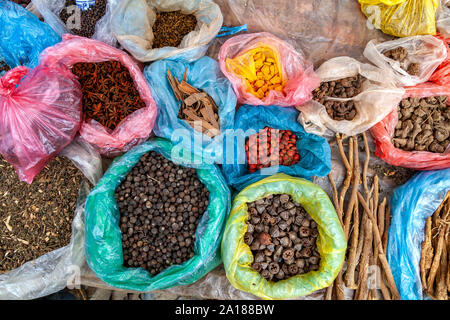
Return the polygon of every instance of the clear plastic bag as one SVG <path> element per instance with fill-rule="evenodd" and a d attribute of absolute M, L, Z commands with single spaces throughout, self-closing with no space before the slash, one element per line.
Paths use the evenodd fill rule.
<path fill-rule="evenodd" d="M 424 151 L 405 151 L 394 147 L 391 140 L 398 122 L 398 112 L 396 107 L 388 116 L 374 126 L 370 131 L 376 143 L 376 155 L 389 164 L 418 170 L 434 170 L 448 168 L 450 167 L 450 145 L 444 153 L 435 153 Z M 428 82 L 412 87 L 406 88 L 406 92 L 403 98 L 414 97 L 424 97 L 445 95 L 450 96 L 450 86 L 441 86 Z M 450 104 L 449 100 L 448 105 Z"/>
<path fill-rule="evenodd" d="M 355 97 L 346 99 L 334 98 L 329 98 L 330 100 L 341 101 L 354 101 L 357 113 L 354 119 L 350 121 L 346 120 L 338 121 L 332 119 L 328 114 L 324 105 L 312 100 L 303 105 L 298 105 L 297 108 L 301 113 L 298 120 L 304 127 L 307 132 L 329 137 L 333 136 L 335 132 L 343 133 L 349 136 L 357 135 L 367 130 L 384 118 L 396 107 L 401 100 L 404 93 L 404 89 L 398 88 L 393 84 L 394 80 L 390 77 L 388 73 L 374 66 L 362 63 L 350 57 L 337 57 L 327 61 L 319 67 L 316 71 L 322 82 L 332 81 L 355 76 L 359 74 L 366 78 L 362 85 L 362 92 Z"/>
<path fill-rule="evenodd" d="M 61 66 L 51 68 L 44 66 L 39 66 L 31 71 L 25 67 L 18 67 L 11 70 L 0 79 L 0 152 L 7 161 L 16 169 L 20 180 L 31 183 L 36 175 L 42 170 L 50 160 L 72 141 L 81 125 L 81 88 L 75 76 L 67 69 Z"/>
<path fill-rule="evenodd" d="M 90 191 L 87 183 L 83 182 L 81 186 L 74 218 L 72 225 L 72 235 L 69 245 L 55 250 L 43 255 L 36 259 L 28 262 L 16 269 L 0 275 L 0 300 L 24 300 L 35 299 L 46 296 L 64 289 L 67 285 L 80 280 L 80 271 L 85 262 L 84 233 L 84 209 L 85 201 Z M 87 145 L 81 145 L 75 140 L 72 144 L 67 147 L 60 155 L 67 157 L 74 163 L 94 185 L 97 181 L 91 180 L 94 176 L 96 179 L 102 175 L 101 157 Z"/>
<path fill-rule="evenodd" d="M 61 11 L 65 9 L 66 0 L 32 0 L 33 5 L 44 19 L 46 23 L 48 23 L 55 32 L 61 36 L 67 33 L 71 33 L 67 27 L 59 17 Z M 116 0 L 108 0 L 105 15 L 96 23 L 95 32 L 92 38 L 106 43 L 112 46 L 115 46 L 117 42 L 111 31 L 111 26 L 110 24 L 112 12 L 112 7 L 111 3 Z"/>
<path fill-rule="evenodd" d="M 235 36 L 227 40 L 220 49 L 219 58 L 220 67 L 223 74 L 231 81 L 239 103 L 253 105 L 264 105 L 293 106 L 297 104 L 302 104 L 312 98 L 312 90 L 318 86 L 319 80 L 317 76 L 314 72 L 312 63 L 305 60 L 303 53 L 295 50 L 291 45 L 284 41 L 267 32 L 248 34 Z M 267 96 L 261 99 L 255 96 L 247 87 L 246 80 L 240 75 L 229 69 L 227 59 L 231 59 L 237 64 L 241 65 L 241 69 L 249 69 L 250 67 L 240 57 L 248 52 L 261 46 L 273 48 L 274 53 L 278 59 L 281 70 L 282 77 L 286 82 L 282 91 L 271 90 Z"/>
<path fill-rule="evenodd" d="M 424 36 L 415 36 L 379 43 L 375 40 L 370 41 L 367 45 L 364 51 L 364 55 L 367 59 L 387 73 L 396 80 L 396 84 L 400 86 L 413 86 L 427 81 L 436 69 L 447 57 L 447 46 L 440 40 L 433 36 L 426 35 Z M 401 63 L 385 56 L 383 52 L 399 47 L 403 47 L 408 53 L 407 58 Z M 416 63 L 420 64 L 420 74 L 417 76 L 410 75 L 406 70 L 410 63 Z"/>
<path fill-rule="evenodd" d="M 112 32 L 122 46 L 138 60 L 144 62 L 148 62 L 163 59 L 177 55 L 183 56 L 184 59 L 190 61 L 196 60 L 205 55 L 208 48 L 208 44 L 213 40 L 218 33 L 222 25 L 223 19 L 220 9 L 212 0 L 114 0 L 113 11 L 111 22 Z M 156 11 L 161 11 L 166 12 L 179 10 L 185 14 L 192 14 L 196 16 L 198 22 L 195 30 L 185 36 L 178 48 L 172 47 L 167 47 L 152 49 L 153 40 L 154 38 L 152 28 L 156 18 Z"/>
<path fill-rule="evenodd" d="M 129 150 L 138 144 L 148 139 L 152 131 L 157 113 L 157 108 L 152 96 L 151 91 L 146 81 L 141 68 L 134 59 L 129 56 L 124 52 L 120 50 L 98 41 L 72 35 L 64 34 L 62 42 L 46 50 L 41 57 L 41 64 L 45 65 L 54 66 L 62 64 L 70 69 L 75 63 L 82 62 L 88 62 L 93 63 L 114 60 L 120 61 L 129 71 L 139 93 L 146 106 L 134 112 L 120 122 L 114 130 L 110 130 L 94 120 L 84 121 L 81 126 L 80 134 L 83 139 L 96 147 L 102 155 L 112 157 Z"/>

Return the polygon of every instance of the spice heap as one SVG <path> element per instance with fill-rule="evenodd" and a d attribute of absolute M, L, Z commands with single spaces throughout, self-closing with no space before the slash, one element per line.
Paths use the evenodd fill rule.
<path fill-rule="evenodd" d="M 358 76 L 345 78 L 339 80 L 326 82 L 322 82 L 319 88 L 316 88 L 313 92 L 313 100 L 314 100 L 324 105 L 328 114 L 332 119 L 337 121 L 346 120 L 350 121 L 354 119 L 357 113 L 354 101 L 344 101 L 346 102 L 327 100 L 327 97 L 340 98 L 351 98 L 356 96 L 361 93 L 361 86 L 365 79 L 362 75 L 356 75 Z"/>
<path fill-rule="evenodd" d="M 186 35 L 195 29 L 197 22 L 195 15 L 191 14 L 184 14 L 179 11 L 174 11 L 170 12 L 157 12 L 155 22 L 153 26 L 153 30 L 154 38 L 152 48 L 173 47 L 178 47 Z"/>
<path fill-rule="evenodd" d="M 400 62 L 402 69 L 404 69 L 409 74 L 413 76 L 417 76 L 420 75 L 420 64 L 416 63 L 410 63 L 406 66 L 406 62 L 405 61 L 408 57 L 408 53 L 406 49 L 400 46 L 400 47 L 395 48 L 384 52 L 382 53 L 388 58 Z"/>
<path fill-rule="evenodd" d="M 8 72 L 10 69 L 10 68 L 4 61 L 0 61 L 0 73 L 4 72 Z"/>
<path fill-rule="evenodd" d="M 443 153 L 447 148 L 450 143 L 450 109 L 447 105 L 448 97 L 444 96 L 435 96 L 426 98 L 410 97 L 401 101 L 398 110 L 398 122 L 395 128 L 393 139 L 394 147 L 407 151 L 426 151 L 438 153 Z"/>
<path fill-rule="evenodd" d="M 393 278 L 386 256 L 386 252 L 390 219 L 390 211 L 385 197 L 381 202 L 378 175 L 374 176 L 372 184 L 369 189 L 367 173 L 369 168 L 370 156 L 370 151 L 366 134 L 363 132 L 364 149 L 366 154 L 361 177 L 359 157 L 358 136 L 348 138 L 348 156 L 344 149 L 343 137 L 337 134 L 336 140 L 342 160 L 346 169 L 346 176 L 339 192 L 331 175 L 329 177 L 333 192 L 333 202 L 342 225 L 348 243 L 346 261 L 346 271 L 341 270 L 333 284 L 327 288 L 324 300 L 345 300 L 344 289 L 344 282 L 346 288 L 355 290 L 353 296 L 353 300 L 380 300 L 380 289 L 382 298 L 386 300 L 399 300 L 400 296 Z M 369 266 L 378 266 L 379 270 L 377 285 L 370 285 L 369 272 Z M 364 195 L 358 190 L 361 185 Z M 347 198 L 347 191 L 351 192 Z"/>
<path fill-rule="evenodd" d="M 449 300 L 450 284 L 450 270 L 449 266 L 450 262 L 450 190 L 441 204 L 431 217 L 427 218 L 425 226 L 425 238 L 422 244 L 421 259 L 419 265 L 423 291 L 429 296 L 436 300 Z"/>
<path fill-rule="evenodd" d="M 31 0 L 10 0 L 13 2 L 20 5 L 25 8 L 30 4 Z"/>
<path fill-rule="evenodd" d="M 301 205 L 297 203 L 287 194 L 271 195 L 247 204 L 249 216 L 247 223 L 247 231 L 244 236 L 245 243 L 249 245 L 254 257 L 252 268 L 259 273 L 266 279 L 274 282 L 319 269 L 320 257 L 316 244 L 316 240 L 319 235 L 317 225 Z"/>
<path fill-rule="evenodd" d="M 180 83 L 171 73 L 170 70 L 167 70 L 167 78 L 174 94 L 177 100 L 182 102 L 179 110 L 178 117 L 183 120 L 187 121 L 194 129 L 207 135 L 212 138 L 220 134 L 220 128 L 218 112 L 218 107 L 215 102 L 205 91 L 201 91 L 187 83 L 187 68 L 184 73 L 183 79 Z M 195 122 L 199 122 L 201 126 L 196 127 Z"/>
<path fill-rule="evenodd" d="M 118 61 L 108 61 L 97 63 L 77 63 L 73 66 L 72 71 L 78 78 L 82 88 L 82 94 L 83 111 L 85 119 L 93 119 L 102 125 L 112 130 L 125 118 L 137 110 L 145 107 L 145 103 L 142 100 L 128 69 Z"/>
<path fill-rule="evenodd" d="M 76 6 L 76 0 L 66 0 L 65 5 L 59 15 L 61 19 L 66 26 L 72 33 L 76 35 L 85 37 L 90 38 L 94 35 L 97 22 L 104 16 L 106 12 L 107 0 L 96 0 L 94 5 L 87 10 L 83 11 Z M 74 27 L 73 18 L 74 14 L 80 15 L 81 19 L 81 28 L 79 29 Z"/>
<path fill-rule="evenodd" d="M 208 206 L 209 192 L 198 178 L 195 169 L 182 167 L 171 162 L 155 152 L 150 152 L 142 157 L 116 191 L 115 195 L 121 215 L 120 226 L 122 233 L 122 242 L 125 267 L 142 267 L 154 275 L 175 264 L 179 265 L 194 256 L 195 233 L 200 219 Z"/>
<path fill-rule="evenodd" d="M 280 130 L 266 127 L 255 134 L 249 137 L 246 142 L 245 147 L 249 172 L 252 173 L 258 170 L 272 166 L 276 164 L 287 166 L 293 165 L 299 162 L 300 156 L 296 146 L 297 136 L 289 130 Z"/>
<path fill-rule="evenodd" d="M 401 185 L 407 182 L 410 178 L 418 172 L 412 169 L 394 166 L 386 163 L 381 164 L 377 164 L 371 165 L 368 167 L 378 175 L 390 180 L 397 186 Z"/>
<path fill-rule="evenodd" d="M 69 244 L 72 231 L 71 227 L 75 212 L 80 186 L 84 178 L 81 172 L 67 159 L 57 157 L 46 166 L 34 180 L 31 185 L 19 181 L 13 167 L 0 156 L 0 210 L 0 273 L 8 272 L 51 251 L 61 248 Z"/>
<path fill-rule="evenodd" d="M 279 71 L 279 67 L 276 61 L 273 56 L 268 56 L 262 51 L 255 53 L 252 57 L 256 71 L 256 79 L 248 79 L 248 85 L 251 86 L 254 91 L 256 96 L 260 99 L 262 99 L 268 95 L 271 90 L 283 91 L 284 85 L 281 75 Z"/>

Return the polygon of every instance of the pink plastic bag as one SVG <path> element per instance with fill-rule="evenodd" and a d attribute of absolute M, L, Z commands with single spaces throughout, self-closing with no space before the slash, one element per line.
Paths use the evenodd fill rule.
<path fill-rule="evenodd" d="M 319 86 L 320 82 L 319 78 L 314 72 L 312 63 L 306 61 L 303 54 L 296 51 L 291 45 L 267 32 L 239 35 L 231 38 L 224 43 L 219 52 L 219 60 L 221 71 L 231 82 L 238 99 L 238 102 L 242 104 L 259 105 L 268 105 L 289 106 L 300 105 L 312 99 L 312 91 Z M 258 47 L 262 44 L 269 45 L 276 48 L 283 70 L 283 72 L 287 79 L 287 82 L 282 92 L 273 90 L 264 98 L 260 99 L 246 90 L 245 82 L 243 78 L 228 70 L 226 66 L 226 58 L 232 59 L 248 51 Z"/>
<path fill-rule="evenodd" d="M 81 99 L 81 88 L 76 78 L 70 71 L 63 67 L 50 68 L 43 66 L 39 66 L 31 71 L 25 67 L 18 67 L 11 70 L 0 79 L 0 152 L 7 161 L 13 165 L 18 174 L 20 180 L 31 183 L 36 175 L 45 167 L 47 163 L 72 141 L 80 127 L 82 114 Z"/>
<path fill-rule="evenodd" d="M 396 148 L 392 143 L 391 139 L 398 121 L 398 113 L 396 108 L 385 118 L 370 129 L 376 145 L 376 155 L 389 164 L 419 170 L 436 170 L 450 168 L 450 146 L 446 149 L 444 153 L 435 153 L 424 151 L 406 151 Z M 420 97 L 439 96 L 443 95 L 450 96 L 450 86 L 440 86 L 433 83 L 427 82 L 418 85 L 414 87 L 406 87 L 406 92 L 403 98 L 414 97 Z M 446 104 L 450 104 L 450 101 Z"/>
<path fill-rule="evenodd" d="M 98 41 L 68 34 L 63 34 L 63 41 L 45 50 L 41 57 L 41 64 L 52 66 L 61 63 L 70 68 L 75 64 L 80 62 L 93 63 L 108 61 L 113 60 L 120 61 L 129 71 L 133 79 L 139 93 L 146 106 L 136 111 L 121 121 L 114 130 L 104 127 L 95 120 L 83 121 L 80 131 L 82 139 L 97 147 L 100 153 L 108 157 L 113 157 L 129 150 L 144 141 L 147 140 L 152 131 L 157 114 L 157 108 L 148 85 L 141 69 L 136 61 L 124 52 L 120 50 Z"/>

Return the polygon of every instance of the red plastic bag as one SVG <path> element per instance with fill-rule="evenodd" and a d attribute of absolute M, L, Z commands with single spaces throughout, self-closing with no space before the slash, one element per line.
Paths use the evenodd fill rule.
<path fill-rule="evenodd" d="M 397 109 L 390 113 L 387 117 L 370 129 L 376 145 L 376 155 L 389 164 L 419 170 L 434 170 L 450 168 L 450 145 L 442 154 L 423 151 L 414 151 L 410 152 L 395 148 L 391 141 L 398 119 Z M 450 86 L 441 86 L 428 82 L 412 87 L 407 87 L 404 98 L 413 97 L 424 97 L 444 95 L 450 96 Z M 450 101 L 446 104 L 450 104 Z"/>
<path fill-rule="evenodd" d="M 263 32 L 235 36 L 226 41 L 220 49 L 219 58 L 220 67 L 223 74 L 229 79 L 238 98 L 238 102 L 242 104 L 259 105 L 276 105 L 285 107 L 288 106 L 300 105 L 312 99 L 312 91 L 319 86 L 320 82 L 319 78 L 314 72 L 312 63 L 307 61 L 302 53 L 297 52 L 291 45 L 269 33 Z M 261 99 L 257 97 L 247 89 L 246 81 L 243 77 L 236 74 L 227 68 L 226 59 L 233 59 L 261 46 L 273 47 L 281 66 L 283 77 L 287 80 L 282 91 L 271 90 L 267 96 Z"/>
<path fill-rule="evenodd" d="M 436 70 L 430 78 L 429 80 L 433 82 L 443 86 L 445 85 L 449 86 L 450 84 L 450 38 L 442 38 L 444 37 L 437 35 L 439 36 L 435 36 L 440 39 L 446 44 L 447 48 L 447 57 L 444 61 Z"/>
<path fill-rule="evenodd" d="M 36 175 L 45 167 L 47 163 L 72 141 L 80 127 L 82 114 L 81 103 L 81 88 L 75 76 L 65 68 L 61 67 L 50 68 L 43 66 L 39 66 L 32 70 L 21 66 L 11 70 L 0 79 L 0 153 L 16 170 L 20 180 L 31 183 Z"/>
<path fill-rule="evenodd" d="M 80 131 L 82 139 L 97 147 L 101 154 L 109 157 L 113 157 L 129 150 L 135 146 L 148 139 L 152 131 L 157 114 L 157 108 L 149 87 L 144 77 L 142 70 L 136 61 L 124 52 L 120 50 L 98 41 L 68 34 L 63 34 L 63 41 L 45 50 L 41 57 L 41 64 L 50 66 L 57 65 L 61 63 L 70 69 L 75 64 L 80 62 L 93 63 L 108 61 L 112 60 L 119 61 L 128 69 L 133 79 L 139 93 L 146 106 L 134 112 L 119 123 L 113 131 L 105 127 L 96 121 L 92 119 L 88 121 L 83 121 Z"/>

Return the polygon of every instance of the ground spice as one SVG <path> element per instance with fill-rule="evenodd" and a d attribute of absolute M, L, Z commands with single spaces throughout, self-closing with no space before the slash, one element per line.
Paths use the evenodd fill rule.
<path fill-rule="evenodd" d="M 59 14 L 60 18 L 69 30 L 76 35 L 85 37 L 90 38 L 94 35 L 97 22 L 105 15 L 106 11 L 107 0 L 96 0 L 95 5 L 91 6 L 88 10 L 82 11 L 80 8 L 76 7 L 76 0 L 66 0 L 65 6 Z M 81 28 L 79 29 L 72 28 L 68 25 L 68 21 L 72 22 L 74 14 L 80 15 L 81 21 Z M 75 13 L 71 8 L 75 8 Z"/>
<path fill-rule="evenodd" d="M 98 122 L 102 125 L 112 130 L 125 118 L 137 110 L 145 107 L 145 103 L 141 98 L 128 69 L 118 61 L 109 61 L 97 63 L 78 63 L 73 66 L 72 71 L 79 79 L 82 89 L 83 95 L 82 99 L 83 103 L 83 111 L 85 120 L 92 119 Z"/>
<path fill-rule="evenodd" d="M 174 11 L 170 12 L 157 12 L 155 22 L 153 26 L 153 30 L 154 38 L 152 48 L 173 47 L 178 47 L 186 35 L 195 29 L 197 22 L 195 15 L 191 14 L 184 14 L 179 11 Z"/>
<path fill-rule="evenodd" d="M 35 259 L 49 252 L 65 246 L 69 244 L 72 232 L 72 221 L 74 217 L 80 186 L 84 178 L 81 172 L 66 158 L 57 157 L 46 166 L 30 185 L 20 181 L 11 165 L 0 156 L 0 274 L 17 268 L 27 262 Z"/>

